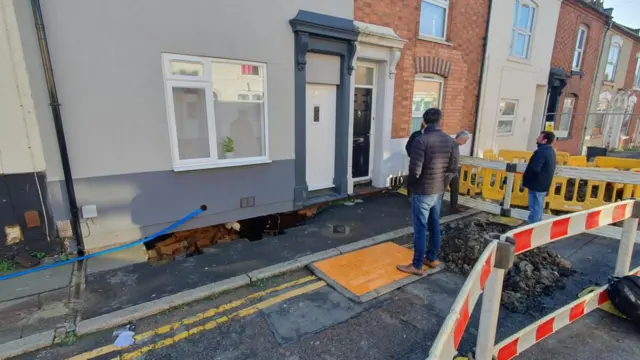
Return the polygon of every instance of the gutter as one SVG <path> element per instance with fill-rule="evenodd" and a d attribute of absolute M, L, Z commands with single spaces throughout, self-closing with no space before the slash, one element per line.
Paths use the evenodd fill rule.
<path fill-rule="evenodd" d="M 59 102 L 52 66 L 42 13 L 41 4 L 39 0 L 31 0 L 31 5 L 33 13 L 34 23 L 38 37 L 38 42 L 40 50 L 45 78 L 49 95 L 58 146 L 60 153 L 65 182 L 65 186 L 70 208 L 72 232 L 77 242 L 78 254 L 81 257 L 84 253 L 84 243 L 81 230 L 79 213 L 71 169 L 68 151 L 64 131 L 62 115 L 60 109 L 61 104 Z"/>
<path fill-rule="evenodd" d="M 606 43 L 607 35 L 613 25 L 613 18 L 609 15 L 606 25 L 602 40 L 598 58 L 598 63 L 595 75 L 592 83 L 591 94 L 590 98 L 588 103 L 587 114 L 591 113 L 591 110 L 593 103 L 596 87 L 599 81 L 599 77 L 602 64 L 602 58 L 604 50 L 604 47 Z M 589 126 L 589 119 L 587 115 L 579 145 L 579 148 L 582 154 L 585 141 L 585 137 Z"/>
<path fill-rule="evenodd" d="M 485 30 L 485 34 L 483 38 L 483 44 L 482 57 L 480 67 L 480 71 L 476 101 L 475 112 L 475 116 L 473 128 L 473 135 L 471 141 L 471 156 L 476 156 L 476 139 L 478 135 L 479 126 L 480 108 L 481 98 L 484 79 L 485 67 L 486 59 L 488 48 L 488 39 L 493 0 L 489 0 L 488 4 L 488 8 L 487 19 Z"/>

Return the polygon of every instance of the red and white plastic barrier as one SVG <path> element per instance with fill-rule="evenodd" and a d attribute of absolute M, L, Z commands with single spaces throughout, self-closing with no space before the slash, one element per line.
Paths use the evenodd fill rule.
<path fill-rule="evenodd" d="M 538 247 L 566 237 L 579 234 L 620 221 L 624 221 L 614 276 L 622 276 L 629 273 L 640 275 L 640 267 L 629 272 L 630 263 L 637 232 L 639 211 L 635 208 L 636 200 L 626 200 L 619 202 L 547 220 L 515 229 L 500 236 L 500 241 L 495 240 L 490 243 L 474 266 L 457 297 L 447 318 L 430 350 L 428 360 L 446 360 L 454 358 L 473 309 L 480 295 L 484 291 L 479 329 L 476 344 L 475 358 L 479 360 L 508 360 L 560 329 L 607 302 L 606 285 L 571 303 L 516 333 L 496 346 L 495 341 L 504 274 L 512 265 L 514 256 Z"/>
<path fill-rule="evenodd" d="M 498 360 L 510 360 L 530 347 L 534 345 L 566 325 L 572 323 L 586 314 L 596 309 L 609 301 L 607 293 L 607 286 L 602 286 L 591 293 L 569 304 L 519 331 L 495 346 L 493 356 Z M 636 275 L 640 274 L 640 267 L 629 273 Z"/>
<path fill-rule="evenodd" d="M 550 219 L 537 223 L 518 228 L 504 234 L 504 238 L 512 237 L 515 241 L 515 253 L 516 255 L 557 240 L 570 236 L 579 234 L 620 221 L 627 219 L 632 215 L 635 200 L 627 200 L 606 205 L 596 208 Z"/>
<path fill-rule="evenodd" d="M 493 240 L 485 249 L 474 266 L 462 287 L 439 333 L 430 350 L 428 360 L 452 359 L 456 355 L 458 347 L 470 318 L 472 312 L 479 297 L 483 291 L 487 282 L 494 268 L 496 250 L 498 242 Z"/>

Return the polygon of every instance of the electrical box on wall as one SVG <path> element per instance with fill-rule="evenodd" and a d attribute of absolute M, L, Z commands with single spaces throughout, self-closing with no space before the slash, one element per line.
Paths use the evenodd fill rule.
<path fill-rule="evenodd" d="M 84 205 L 86 206 L 82 206 L 81 211 L 82 218 L 87 219 L 94 218 L 98 216 L 97 210 L 97 206 L 95 205 Z"/>

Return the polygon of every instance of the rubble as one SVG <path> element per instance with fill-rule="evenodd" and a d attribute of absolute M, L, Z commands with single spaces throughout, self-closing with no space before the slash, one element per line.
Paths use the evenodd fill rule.
<path fill-rule="evenodd" d="M 547 247 L 539 247 L 515 257 L 514 265 L 506 274 L 503 287 L 502 305 L 509 310 L 518 313 L 524 313 L 528 311 L 536 304 L 539 297 L 552 294 L 555 289 L 562 289 L 565 285 L 565 279 L 572 274 L 571 263 Z M 484 235 L 490 233 L 503 233 L 509 230 L 508 226 L 485 222 L 481 217 L 450 223 L 443 226 L 442 244 L 440 257 L 451 271 L 465 276 L 469 273 L 484 249 Z"/>

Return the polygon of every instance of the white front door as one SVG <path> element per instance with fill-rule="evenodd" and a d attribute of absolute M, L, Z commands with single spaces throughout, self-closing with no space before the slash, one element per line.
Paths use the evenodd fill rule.
<path fill-rule="evenodd" d="M 336 112 L 336 97 L 337 89 L 335 85 L 306 84 L 306 122 L 306 178 L 309 191 L 329 188 L 334 186 L 335 162 L 335 144 Z"/>

